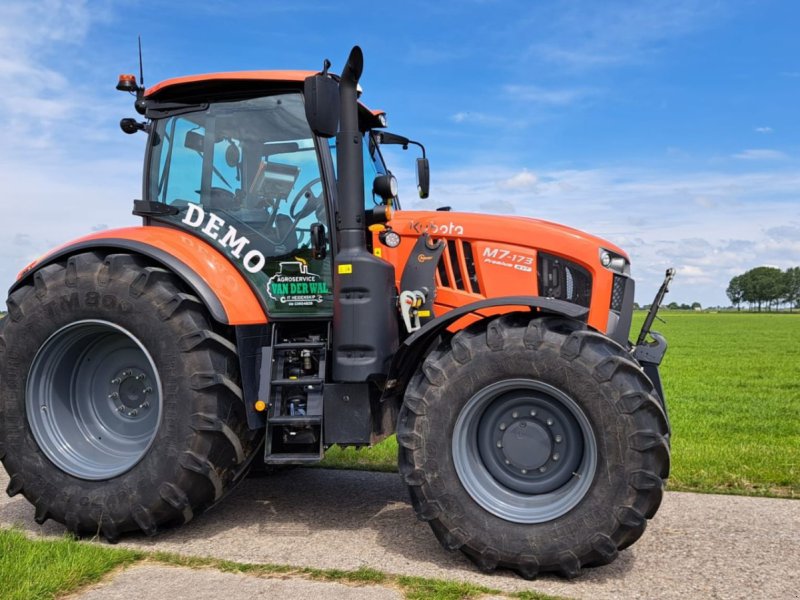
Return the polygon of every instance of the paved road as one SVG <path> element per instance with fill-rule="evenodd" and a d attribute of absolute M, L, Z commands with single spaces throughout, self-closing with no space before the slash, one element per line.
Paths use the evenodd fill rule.
<path fill-rule="evenodd" d="M 530 583 L 504 571 L 493 575 L 481 574 L 461 554 L 443 551 L 426 524 L 415 519 L 404 487 L 397 474 L 301 469 L 275 476 L 247 480 L 219 506 L 186 526 L 154 538 L 135 536 L 125 538 L 120 545 L 245 562 L 286 564 L 324 568 L 354 569 L 365 565 L 386 572 L 472 582 L 507 591 L 533 590 L 575 598 L 768 598 L 785 599 L 800 598 L 800 501 L 669 492 L 643 538 L 611 565 L 584 571 L 583 577 L 569 582 L 550 575 Z M 39 528 L 33 520 L 33 510 L 22 497 L 8 498 L 3 493 L 0 499 L 0 526 L 17 525 L 28 531 L 59 535 L 65 530 L 51 521 Z M 0 490 L 7 485 L 7 475 L 0 468 Z"/>

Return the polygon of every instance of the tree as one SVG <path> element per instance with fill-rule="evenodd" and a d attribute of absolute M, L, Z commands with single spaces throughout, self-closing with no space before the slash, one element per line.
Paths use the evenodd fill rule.
<path fill-rule="evenodd" d="M 785 288 L 786 288 L 784 300 L 789 304 L 790 310 L 794 307 L 800 308 L 800 266 L 795 266 L 797 267 L 788 268 L 785 273 Z"/>
<path fill-rule="evenodd" d="M 737 310 L 741 310 L 741 303 L 744 298 L 743 275 L 739 275 L 732 278 L 726 291 L 728 297 Z"/>
<path fill-rule="evenodd" d="M 702 310 L 702 306 L 701 303 L 697 302 L 693 302 L 691 305 L 691 309 L 694 310 Z"/>
<path fill-rule="evenodd" d="M 776 302 L 785 295 L 785 281 L 784 274 L 779 268 L 763 266 L 749 270 L 742 275 L 742 299 L 751 305 L 755 304 L 760 313 L 763 304 L 769 309 L 774 301 Z"/>

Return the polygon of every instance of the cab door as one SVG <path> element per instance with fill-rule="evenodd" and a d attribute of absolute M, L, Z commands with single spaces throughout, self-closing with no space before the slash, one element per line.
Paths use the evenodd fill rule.
<path fill-rule="evenodd" d="M 210 103 L 199 110 L 164 117 L 155 121 L 149 154 L 150 165 L 146 192 L 149 199 L 172 207 L 173 213 L 158 218 L 198 235 L 222 251 L 251 282 L 261 299 L 270 318 L 291 317 L 330 317 L 333 306 L 330 237 L 330 225 L 316 142 L 306 122 L 300 94 L 278 94 L 259 98 L 228 102 Z"/>

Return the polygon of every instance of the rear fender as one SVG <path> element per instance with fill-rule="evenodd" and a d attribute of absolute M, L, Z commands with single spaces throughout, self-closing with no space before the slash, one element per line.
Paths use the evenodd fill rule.
<path fill-rule="evenodd" d="M 533 312 L 558 315 L 585 322 L 590 309 L 569 302 L 537 296 L 507 296 L 479 301 L 453 309 L 441 316 L 429 321 L 401 344 L 392 361 L 382 401 L 400 402 L 408 382 L 429 351 L 431 347 L 445 331 L 459 320 L 468 315 L 472 315 L 486 309 L 494 309 L 502 306 L 515 311 L 526 307 Z"/>
<path fill-rule="evenodd" d="M 70 242 L 54 250 L 25 268 L 11 288 L 10 292 L 29 282 L 37 269 L 84 251 L 100 250 L 108 252 L 127 252 L 144 256 L 174 273 L 200 298 L 216 321 L 229 325 L 263 324 L 267 322 L 266 313 L 251 285 L 225 256 L 203 240 L 180 230 L 163 227 L 143 226 L 103 231 Z"/>

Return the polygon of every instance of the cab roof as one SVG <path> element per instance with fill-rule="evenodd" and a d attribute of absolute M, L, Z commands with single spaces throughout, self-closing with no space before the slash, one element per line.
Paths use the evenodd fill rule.
<path fill-rule="evenodd" d="M 193 75 L 178 77 L 165 80 L 154 85 L 145 91 L 145 98 L 157 100 L 168 96 L 179 96 L 183 91 L 196 93 L 200 90 L 245 90 L 249 88 L 287 85 L 289 87 L 302 89 L 305 79 L 316 74 L 316 71 L 296 70 L 260 70 L 256 71 L 245 71 L 223 72 Z M 383 127 L 379 118 L 386 113 L 382 110 L 371 110 L 359 101 L 360 121 L 369 128 Z"/>
<path fill-rule="evenodd" d="M 284 71 L 250 71 L 224 72 L 194 75 L 185 76 L 173 78 L 160 82 L 146 90 L 145 97 L 150 97 L 162 93 L 166 90 L 173 91 L 177 87 L 181 87 L 191 84 L 198 84 L 228 81 L 245 82 L 243 81 L 262 82 L 300 84 L 308 77 L 314 75 L 314 71 L 305 71 L 288 70 Z"/>

